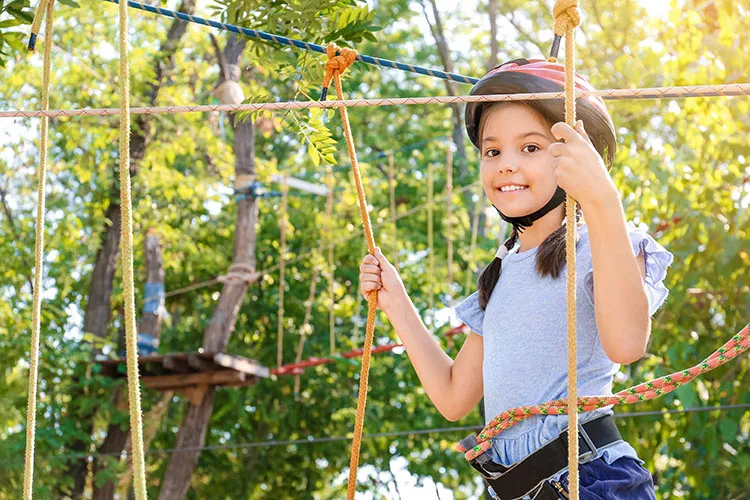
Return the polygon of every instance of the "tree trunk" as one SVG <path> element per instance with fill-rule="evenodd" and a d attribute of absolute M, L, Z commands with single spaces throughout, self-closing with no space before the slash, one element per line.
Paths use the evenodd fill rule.
<path fill-rule="evenodd" d="M 111 222 L 103 230 L 101 246 L 97 254 L 84 317 L 84 332 L 93 334 L 102 338 L 107 336 L 107 328 L 111 315 L 111 296 L 115 272 L 117 268 L 120 247 L 121 213 L 119 194 L 119 185 L 115 183 L 111 192 L 105 219 Z M 154 105 L 165 76 L 174 66 L 173 56 L 176 52 L 179 41 L 186 31 L 187 23 L 175 19 L 169 31 L 168 37 L 154 59 L 155 77 L 146 95 L 146 101 L 150 107 Z M 146 149 L 152 138 L 150 123 L 153 116 L 145 114 L 136 116 L 133 121 L 130 146 L 130 173 L 132 178 L 137 175 L 140 161 L 144 158 Z M 65 474 L 73 477 L 74 487 L 68 494 L 74 498 L 82 497 L 88 470 L 88 462 L 85 457 L 79 460 L 71 461 Z M 75 416 L 82 424 L 81 432 L 87 435 L 91 435 L 93 428 L 94 413 Z M 76 440 L 69 448 L 71 452 L 78 454 L 87 452 L 89 447 L 88 440 Z M 179 11 L 188 14 L 195 13 L 195 0 L 184 0 Z M 106 446 L 116 446 L 121 440 L 121 436 L 111 442 Z M 75 401 L 84 394 L 73 394 L 72 401 Z M 59 497 L 65 496 L 66 492 L 57 492 Z"/>
<path fill-rule="evenodd" d="M 146 334 L 158 339 L 161 333 L 161 325 L 163 317 L 164 285 L 164 274 L 162 252 L 156 232 L 152 228 L 148 234 L 144 243 L 146 270 L 146 292 L 143 296 L 148 300 L 144 305 L 138 330 L 139 334 Z M 106 438 L 99 449 L 98 453 L 107 455 L 94 461 L 93 466 L 93 472 L 94 476 L 111 461 L 119 459 L 119 455 L 128 443 L 130 435 L 130 429 L 118 423 L 110 423 L 107 432 Z M 93 500 L 110 500 L 114 498 L 115 490 L 115 480 L 109 480 L 100 486 L 94 481 Z M 127 411 L 127 392 L 125 387 L 121 387 L 117 390 L 116 401 L 117 411 Z"/>
<path fill-rule="evenodd" d="M 200 456 L 200 448 L 204 445 L 206 433 L 213 406 L 215 387 L 210 387 L 199 406 L 190 405 L 177 436 L 176 448 L 177 452 L 172 454 L 164 477 L 160 496 L 160 500 L 179 500 L 185 498 L 190 485 L 190 479 Z M 209 352 L 223 352 L 235 327 L 237 314 L 249 284 L 244 281 L 232 280 L 224 283 L 217 307 L 204 333 L 203 349 Z M 256 225 L 258 217 L 258 207 L 254 197 L 245 197 L 237 202 L 237 218 L 232 265 L 254 272 L 256 264 L 255 259 Z M 239 123 L 230 115 L 232 126 L 234 130 L 235 179 L 253 179 L 255 175 L 254 150 L 254 129 L 250 119 Z M 230 34 L 223 54 L 228 70 L 220 78 L 239 80 L 241 71 L 238 64 L 246 40 Z"/>
<path fill-rule="evenodd" d="M 473 180 L 469 170 L 464 141 L 462 106 L 458 104 L 451 105 L 452 113 L 453 129 L 452 133 L 453 141 L 456 146 L 456 153 L 453 160 L 458 166 L 458 178 L 465 183 Z M 448 47 L 441 17 L 435 0 L 430 0 L 434 20 L 434 24 L 430 19 L 424 4 L 422 4 L 425 18 L 429 25 L 437 46 L 440 57 L 446 72 L 454 72 L 453 64 Z M 471 190 L 466 190 L 463 195 L 464 203 L 471 215 L 475 212 L 474 207 L 473 194 Z M 476 210 L 477 217 L 479 217 L 478 238 L 484 237 L 484 226 L 485 216 L 483 210 Z M 458 95 L 456 82 L 445 80 L 446 89 L 449 95 Z M 472 227 L 473 220 L 470 214 L 470 227 Z M 479 268 L 471 272 L 478 271 Z"/>
<path fill-rule="evenodd" d="M 466 151 L 464 146 L 463 117 L 463 107 L 458 102 L 450 105 L 452 112 L 453 131 L 452 133 L 453 141 L 456 146 L 456 154 L 454 159 L 458 166 L 459 180 L 468 179 L 469 174 Z M 437 46 L 439 55 L 446 72 L 454 73 L 454 67 L 446 39 L 440 14 L 435 0 L 430 0 L 431 5 L 434 18 L 434 23 L 430 21 L 426 9 L 423 9 L 425 17 L 430 27 Z M 455 96 L 459 95 L 456 82 L 449 80 L 443 80 L 446 87 L 447 94 L 451 96 Z"/>
<path fill-rule="evenodd" d="M 498 56 L 499 48 L 497 37 L 497 0 L 488 0 L 488 14 L 490 26 L 490 54 L 487 66 L 488 71 L 498 66 L 499 64 Z"/>
<path fill-rule="evenodd" d="M 168 410 L 170 401 L 174 394 L 171 390 L 163 393 L 160 401 L 155 404 L 144 417 L 144 451 L 148 451 L 150 445 L 158 430 L 159 424 Z M 130 434 L 124 447 L 127 452 L 126 464 L 123 471 L 118 475 L 118 484 L 116 490 L 122 500 L 127 497 L 133 477 L 132 467 L 133 463 L 132 445 Z"/>

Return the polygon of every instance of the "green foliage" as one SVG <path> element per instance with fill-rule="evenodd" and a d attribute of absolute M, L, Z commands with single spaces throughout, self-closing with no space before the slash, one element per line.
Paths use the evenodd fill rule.
<path fill-rule="evenodd" d="M 29 0 L 0 0 L 0 67 L 6 67 L 8 60 L 16 53 L 22 52 L 26 50 L 25 41 L 28 34 L 22 30 L 25 25 L 30 25 L 33 20 L 33 13 L 30 9 L 30 5 Z"/>
<path fill-rule="evenodd" d="M 648 357 L 623 369 L 617 389 L 698 363 L 747 322 L 750 312 L 748 195 L 750 106 L 747 98 L 607 101 L 618 131 L 618 151 L 612 175 L 621 192 L 628 219 L 643 226 L 677 257 L 668 274 L 669 299 L 654 319 Z M 99 248 L 110 191 L 117 178 L 117 117 L 51 120 L 37 448 L 36 497 L 59 498 L 73 485 L 58 472 L 78 452 L 70 447 L 79 438 L 96 449 L 109 422 L 125 426 L 128 418 L 112 399 L 121 382 L 99 376 L 87 362 L 95 349 L 112 350 L 122 324 L 121 276 L 116 274 L 112 317 L 107 339 L 94 339 L 81 330 L 94 259 Z M 189 498 L 341 498 L 349 459 L 348 440 L 279 446 L 239 446 L 246 443 L 348 435 L 353 427 L 359 367 L 355 361 L 334 363 L 306 371 L 295 400 L 292 377 L 274 377 L 247 388 L 218 390 L 204 451 L 192 478 Z M 427 320 L 431 292 L 444 307 L 472 291 L 464 288 L 471 258 L 480 265 L 491 260 L 501 228 L 491 216 L 475 255 L 469 256 L 469 208 L 482 196 L 454 193 L 454 284 L 447 281 L 445 222 L 445 137 L 452 129 L 451 108 L 438 106 L 351 108 L 351 123 L 361 163 L 377 243 L 399 266 L 413 302 Z M 233 136 L 225 114 L 154 115 L 153 136 L 133 183 L 137 303 L 142 304 L 145 273 L 141 247 L 146 230 L 156 228 L 162 246 L 167 291 L 225 274 L 232 256 L 235 218 Z M 665 19 L 650 18 L 637 1 L 617 0 L 604 11 L 592 1 L 583 2 L 585 36 L 579 40 L 578 66 L 599 89 L 748 81 L 750 21 L 733 2 L 676 2 Z M 38 119 L 2 120 L 0 182 L 9 210 L 0 210 L 0 383 L 0 499 L 19 497 L 22 480 L 34 235 Z M 333 297 L 322 272 L 304 356 L 328 356 L 328 311 L 334 307 L 338 353 L 361 347 L 365 307 L 357 298 L 357 268 L 364 252 L 357 200 L 348 172 L 336 170 L 334 220 L 327 220 L 322 197 L 289 197 L 288 263 L 285 284 L 285 362 L 293 361 L 311 278 L 327 241 L 336 241 Z M 750 458 L 750 417 L 734 410 L 618 419 L 623 432 L 658 479 L 658 498 L 727 499 L 744 495 Z M 334 33 L 339 43 L 354 42 L 358 51 L 437 68 L 441 63 L 431 36 L 419 30 L 419 10 L 404 0 L 382 0 L 371 11 L 359 2 L 224 2 L 217 7 L 227 21 L 321 43 Z M 118 107 L 115 6 L 93 1 L 82 11 L 61 6 L 55 26 L 52 107 Z M 282 172 L 321 184 L 331 164 L 349 164 L 337 111 L 252 114 L 257 130 L 255 150 L 257 178 L 272 191 L 271 176 Z M 434 480 L 460 499 L 477 498 L 482 486 L 453 445 L 463 432 L 364 439 L 362 491 L 396 498 L 393 474 L 403 466 L 418 481 Z M 369 434 L 449 426 L 426 397 L 406 355 L 393 353 L 373 358 L 365 431 Z M 246 48 L 245 63 L 254 69 L 241 83 L 249 102 L 316 98 L 322 80 L 324 57 L 254 42 Z M 279 281 L 275 271 L 249 287 L 227 351 L 275 367 Z M 191 25 L 175 59 L 176 68 L 159 93 L 158 106 L 209 102 L 219 74 L 205 29 Z M 659 400 L 620 409 L 621 413 L 749 402 L 746 356 Z M 219 298 L 218 284 L 168 298 L 160 352 L 183 352 L 197 349 Z M 500 58 L 537 57 L 549 47 L 551 17 L 545 4 L 508 0 L 501 11 L 525 33 L 510 27 L 500 41 Z M 348 98 L 445 94 L 443 81 L 356 64 L 343 77 Z M 479 76 L 488 59 L 487 20 L 465 10 L 444 12 L 457 73 Z M 133 106 L 139 105 L 156 72 L 149 64 L 170 24 L 166 19 L 145 15 L 131 17 Z M 29 109 L 39 106 L 40 60 L 18 51 L 10 59 L 0 86 L 0 109 Z M 262 198 L 259 209 L 255 254 L 259 271 L 275 267 L 279 257 L 279 199 Z M 151 448 L 170 449 L 186 409 L 186 399 L 175 395 Z M 429 164 L 435 166 L 435 274 L 428 271 L 427 253 L 426 173 Z M 398 241 L 391 239 L 386 151 L 423 144 L 395 154 Z M 479 174 L 473 149 L 466 160 L 456 159 L 455 190 L 475 184 Z M 148 455 L 149 495 L 157 497 L 170 454 Z M 376 344 L 397 340 L 384 317 L 377 318 Z M 462 345 L 446 347 L 444 317 L 437 315 L 435 332 L 452 357 Z M 114 459 L 93 481 L 100 483 L 123 469 Z M 97 408 L 93 438 L 80 420 Z M 145 412 L 162 396 L 145 389 Z M 479 424 L 478 411 L 458 425 Z"/>

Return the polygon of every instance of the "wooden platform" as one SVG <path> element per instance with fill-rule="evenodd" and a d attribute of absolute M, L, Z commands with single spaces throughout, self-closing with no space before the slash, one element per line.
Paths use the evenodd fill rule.
<path fill-rule="evenodd" d="M 270 374 L 270 369 L 251 359 L 220 353 L 193 352 L 162 355 L 139 356 L 139 372 L 142 383 L 147 387 L 161 391 L 173 390 L 182 393 L 195 405 L 199 404 L 209 386 L 242 387 L 255 384 L 259 378 L 267 378 Z M 102 375 L 117 378 L 126 377 L 126 359 L 124 358 L 97 360 Z"/>

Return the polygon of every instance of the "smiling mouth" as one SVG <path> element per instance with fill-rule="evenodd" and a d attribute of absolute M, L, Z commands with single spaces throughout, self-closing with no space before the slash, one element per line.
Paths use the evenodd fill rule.
<path fill-rule="evenodd" d="M 497 189 L 498 192 L 504 195 L 509 195 L 522 192 L 528 190 L 528 186 L 515 185 L 513 186 L 507 186 Z"/>

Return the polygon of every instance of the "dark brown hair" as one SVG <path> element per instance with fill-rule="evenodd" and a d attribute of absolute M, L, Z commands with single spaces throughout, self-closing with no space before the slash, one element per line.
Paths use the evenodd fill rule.
<path fill-rule="evenodd" d="M 548 236 L 539 247 L 536 257 L 536 270 L 541 277 L 550 276 L 555 279 L 559 278 L 566 261 L 566 225 L 563 225 Z M 481 274 L 477 284 L 480 308 L 485 309 L 499 278 L 502 265 L 502 259 L 495 257 L 489 265 Z M 562 120 L 562 116 L 553 116 L 547 108 L 533 105 L 536 101 L 520 104 L 526 106 L 535 113 L 551 127 L 555 123 Z M 611 163 L 611 154 L 601 142 L 597 141 L 594 145 L 607 164 Z M 514 227 L 510 236 L 503 245 L 510 251 L 517 243 L 519 236 L 518 231 Z M 494 103 L 484 110 L 479 129 L 479 139 L 481 144 L 482 131 L 484 127 L 485 117 L 489 115 L 490 109 L 498 106 L 507 105 L 507 103 Z M 580 219 L 582 214 L 580 206 L 576 205 L 576 224 Z"/>

